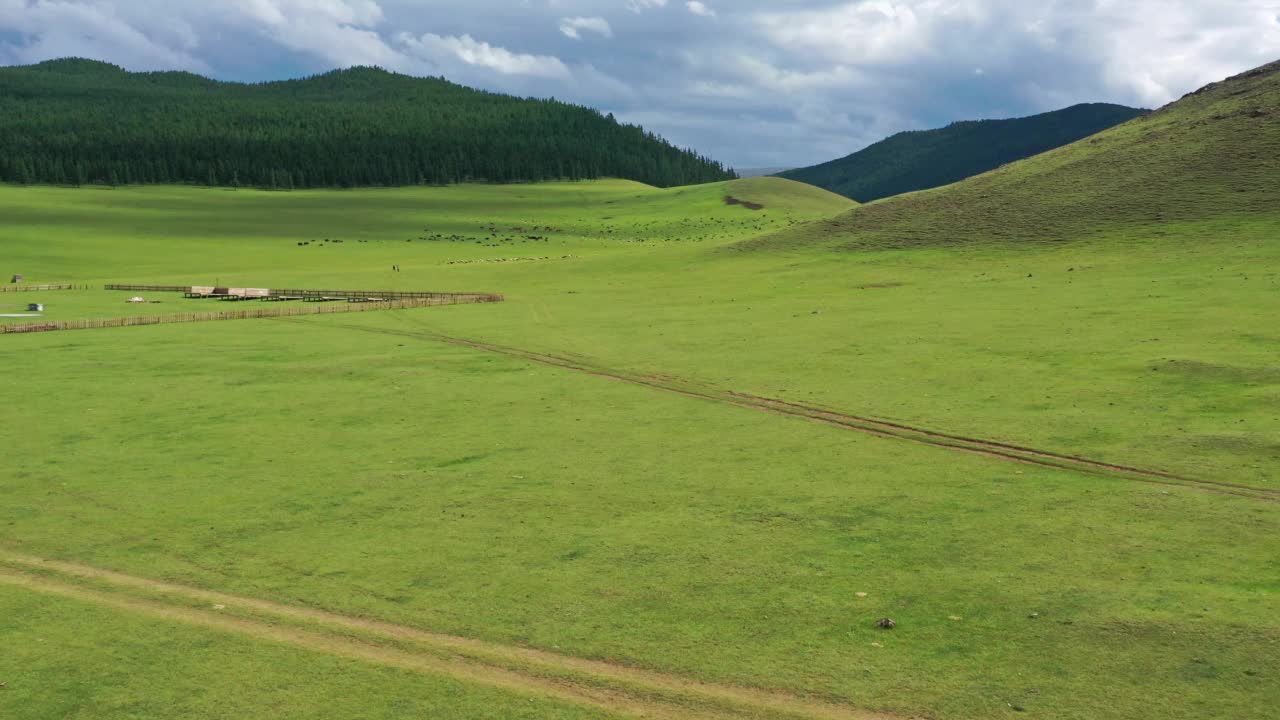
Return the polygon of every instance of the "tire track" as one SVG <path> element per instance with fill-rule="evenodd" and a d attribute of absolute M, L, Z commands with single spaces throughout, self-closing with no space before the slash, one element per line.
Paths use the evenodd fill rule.
<path fill-rule="evenodd" d="M 295 629 L 218 613 L 100 592 L 27 574 L 0 569 L 0 583 L 172 622 L 177 622 L 283 644 L 318 653 L 421 673 L 446 677 L 458 681 L 480 684 L 530 695 L 535 695 L 640 717 L 679 718 L 680 714 L 652 703 L 634 703 L 575 688 L 568 688 L 494 668 L 449 661 L 358 641 Z"/>
<path fill-rule="evenodd" d="M 902 440 L 1027 464 L 1160 485 L 1187 488 L 1267 502 L 1280 502 L 1280 490 L 1190 477 L 1159 470 L 1119 464 L 1008 443 L 949 433 L 772 398 L 716 388 L 671 376 L 632 372 L 600 366 L 588 361 L 423 330 L 405 330 L 327 321 L 322 326 L 423 340 L 435 341 L 508 356 L 682 395 L 805 419 L 881 437 Z M 309 319 L 282 318 L 277 321 L 319 325 Z"/>
<path fill-rule="evenodd" d="M 932 444 L 960 449 L 979 448 L 987 450 L 987 454 L 1054 467 L 1093 472 L 1095 474 L 1138 476 L 1159 484 L 1174 484 L 1186 486 L 1195 486 L 1199 489 L 1251 497 L 1258 494 L 1254 499 L 1280 501 L 1280 489 L 1265 488 L 1187 477 L 1168 472 L 1094 460 L 1089 458 L 1043 450 L 1002 442 L 973 438 L 920 428 L 893 422 L 858 416 L 792 402 L 728 391 L 732 395 L 745 398 L 752 402 L 816 419 L 829 419 L 838 423 L 863 423 L 882 428 L 887 432 L 915 433 L 930 439 Z"/>
<path fill-rule="evenodd" d="M 730 720 L 744 718 L 792 718 L 796 720 L 899 720 L 903 718 L 782 692 L 704 682 L 677 675 L 429 631 L 403 625 L 140 577 L 75 563 L 0 551 L 0 583 L 98 604 L 116 609 L 282 643 L 316 652 L 480 684 L 529 695 L 543 696 L 617 713 L 647 718 Z"/>

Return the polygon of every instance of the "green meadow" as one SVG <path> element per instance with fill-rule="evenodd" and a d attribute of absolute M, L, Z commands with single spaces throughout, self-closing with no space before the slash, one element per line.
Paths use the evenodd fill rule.
<path fill-rule="evenodd" d="M 1 272 L 23 272 L 30 281 L 502 292 L 506 302 L 285 320 L 259 320 L 0 336 L 0 428 L 6 443 L 0 474 L 0 633 L 0 716 L 19 717 L 278 717 L 871 717 L 1264 717 L 1280 701 L 1275 660 L 1280 649 L 1280 371 L 1276 370 L 1280 214 L 1250 212 L 1147 226 L 1118 224 L 1062 242 L 848 248 L 808 241 L 815 228 L 872 210 L 796 182 L 758 179 L 662 191 L 626 181 L 291 193 L 148 186 L 113 189 L 0 188 Z M 468 680 L 334 653 L 347 631 L 307 629 L 322 640 L 287 641 L 261 630 L 287 621 L 249 617 L 243 628 L 201 625 L 93 600 L 102 594 L 212 614 L 209 603 L 23 565 L 22 556 L 61 560 L 144 578 L 330 612 L 816 704 L 782 709 L 720 702 L 653 682 L 503 661 L 507 671 L 547 682 L 529 688 L 495 677 Z M 710 387 L 1192 478 L 1196 487 L 1041 466 L 884 437 L 673 391 Z M 41 297 L 50 318 L 236 309 L 244 305 L 143 293 L 160 304 L 127 306 L 125 292 L 0 293 L 11 306 Z M 492 346 L 571 358 L 589 373 L 542 364 Z M 32 573 L 70 589 L 53 598 L 16 581 Z M 361 637 L 375 651 L 428 652 L 396 640 Z M 1249 497 L 1208 491 L 1244 486 Z M 661 379 L 649 387 L 615 377 Z"/>
<path fill-rule="evenodd" d="M 162 717 L 241 718 L 262 716 L 372 718 L 425 717 L 511 718 L 577 720 L 612 717 L 608 714 L 542 698 L 529 698 L 399 669 L 356 663 L 271 642 L 189 628 L 179 623 L 165 622 L 0 584 L 0 632 L 6 649 L 0 656 L 1 707 L 6 718 L 147 718 Z"/>

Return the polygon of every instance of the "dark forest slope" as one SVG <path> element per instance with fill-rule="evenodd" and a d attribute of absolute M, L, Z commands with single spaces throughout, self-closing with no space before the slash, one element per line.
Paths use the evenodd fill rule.
<path fill-rule="evenodd" d="M 1107 104 L 1083 104 L 1057 111 L 1018 119 L 957 122 L 941 129 L 900 133 L 843 158 L 818 165 L 779 173 L 783 177 L 809 183 L 865 203 L 898 194 L 946 185 L 1075 141 L 1139 116 L 1148 111 Z"/>
<path fill-rule="evenodd" d="M 435 78 L 415 78 L 370 68 L 336 71 L 310 78 L 260 84 L 218 82 L 187 73 L 130 73 L 106 63 L 68 58 L 31 66 L 0 68 L 0 181 L 31 183 L 189 183 L 275 187 L 340 187 L 483 181 L 500 182 L 620 177 L 663 187 L 723 180 L 733 176 L 720 165 L 591 109 L 550 100 L 524 99 L 474 90 Z"/>
<path fill-rule="evenodd" d="M 797 227 L 737 246 L 741 249 L 828 247 L 845 249 L 932 246 L 998 242 L 1015 243 L 1071 240 L 1118 227 L 1143 228 L 1146 234 L 1159 234 L 1163 228 L 1187 221 L 1280 216 L 1280 65 L 1279 61 L 1207 86 L 1151 114 L 1077 142 L 948 186 L 882 200 L 824 222 Z"/>

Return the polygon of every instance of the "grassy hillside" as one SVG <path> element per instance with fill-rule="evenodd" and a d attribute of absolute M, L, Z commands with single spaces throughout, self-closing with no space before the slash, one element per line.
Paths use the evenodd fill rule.
<path fill-rule="evenodd" d="M 1280 526 L 1276 351 L 1280 212 L 1170 223 L 1162 235 L 1110 228 L 1075 243 L 995 243 L 848 252 L 722 252 L 723 248 L 848 212 L 853 202 L 804 184 L 766 178 L 662 190 L 627 181 L 281 192 L 174 187 L 0 188 L 4 272 L 24 272 L 30 281 L 107 281 L 502 291 L 506 303 L 287 321 L 262 320 L 0 337 L 0 361 L 23 381 L 0 385 L 0 434 L 9 439 L 0 468 L 0 600 L 18 649 L 0 657 L 0 716 L 191 717 L 340 714 L 348 716 L 778 718 L 999 718 L 1264 717 L 1280 698 L 1269 672 L 1280 627 Z M 847 415 L 1176 473 L 1189 483 L 1045 466 L 862 431 L 787 405 L 747 403 L 751 394 Z M 2 295 L 0 303 L 47 302 L 49 317 L 132 312 L 121 293 L 81 291 Z M 281 616 L 277 607 L 319 610 L 482 642 L 475 647 Z M 164 312 L 219 303 L 148 294 Z M 204 589 L 277 604 L 268 608 L 199 594 Z M 30 555 L 76 562 L 72 570 L 23 560 Z M 131 578 L 83 576 L 83 566 L 126 572 Z"/>
<path fill-rule="evenodd" d="M 147 282 L 174 272 L 171 244 L 179 241 L 185 248 L 181 264 L 208 282 L 282 286 L 294 281 L 344 287 L 351 283 L 376 289 L 419 287 L 413 283 L 462 287 L 468 280 L 445 280 L 481 266 L 556 264 L 574 266 L 587 257 L 616 256 L 621 251 L 711 247 L 840 213 L 857 205 L 848 199 L 800 182 L 764 177 L 666 189 L 620 180 L 530 185 L 459 185 L 440 188 L 398 188 L 342 191 L 295 190 L 288 193 L 163 186 L 75 191 L 43 187 L 9 188 L 0 194 L 0 207 L 20 241 L 8 246 L 3 271 L 25 274 L 27 282 Z M 137 306 L 123 304 L 115 294 L 91 291 L 60 293 L 44 315 L 50 319 L 172 313 L 189 307 L 171 303 Z M 11 315 L 24 308 L 27 295 L 0 295 Z M 353 255 L 379 260 L 352 268 L 342 262 Z M 121 263 L 120 237 L 130 237 L 130 251 Z M 388 275 L 392 264 L 403 265 L 410 275 Z M 0 323 L 28 323 L 28 317 L 0 317 Z M 214 242 L 186 243 L 191 234 Z M 439 264 L 453 271 L 438 281 Z"/>
<path fill-rule="evenodd" d="M 1280 63 L 1275 63 L 1207 87 L 1153 113 L 1081 141 L 949 186 L 883 201 L 823 224 L 752 243 L 753 247 L 839 246 L 849 248 L 897 248 L 999 242 L 1052 242 L 1090 237 L 1122 227 L 1157 234 L 1179 222 L 1248 217 L 1274 213 L 1277 205 L 1276 179 L 1280 174 Z"/>
<path fill-rule="evenodd" d="M 958 122 L 941 129 L 900 133 L 843 158 L 814 166 L 782 172 L 780 176 L 816 185 L 862 202 L 869 202 L 894 195 L 946 185 L 1075 141 L 1140 116 L 1148 111 L 1108 104 L 1083 104 L 1056 111 L 1018 119 Z"/>
<path fill-rule="evenodd" d="M 438 78 L 415 78 L 371 68 L 341 70 L 310 78 L 250 85 L 215 81 L 187 73 L 130 73 L 106 63 L 66 58 L 30 66 L 0 68 L 0 182 L 66 184 L 179 183 L 273 188 L 395 186 L 473 181 L 501 182 L 618 177 L 666 187 L 723 180 L 734 176 L 715 161 L 675 147 L 639 127 L 619 123 L 595 110 L 559 102 L 519 98 L 469 89 Z"/>

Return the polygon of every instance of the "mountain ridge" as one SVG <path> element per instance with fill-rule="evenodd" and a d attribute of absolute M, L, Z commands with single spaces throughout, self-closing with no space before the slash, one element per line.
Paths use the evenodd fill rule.
<path fill-rule="evenodd" d="M 808 167 L 781 172 L 779 176 L 816 185 L 864 203 L 900 194 L 942 186 L 1069 143 L 1142 115 L 1150 111 L 1105 103 L 1083 103 L 1050 112 L 1019 118 L 956 121 L 941 128 L 900 132 L 845 157 Z"/>

